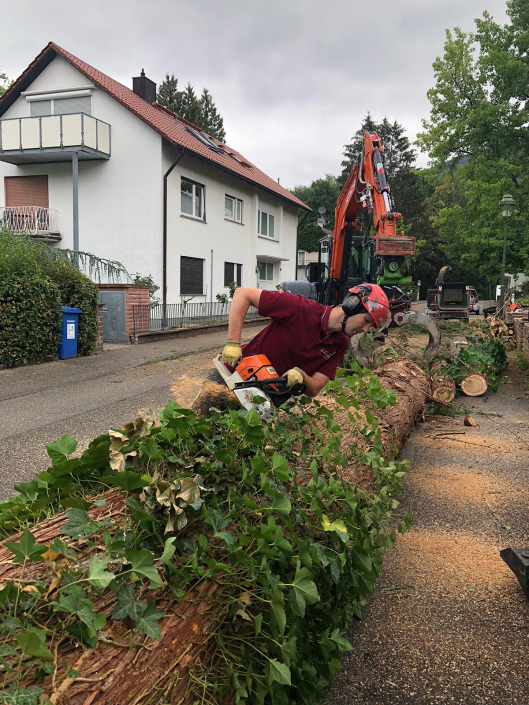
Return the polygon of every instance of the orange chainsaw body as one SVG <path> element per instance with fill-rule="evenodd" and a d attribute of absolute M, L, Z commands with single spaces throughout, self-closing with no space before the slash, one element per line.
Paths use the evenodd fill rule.
<path fill-rule="evenodd" d="M 274 378 L 278 378 L 279 376 L 266 356 L 261 354 L 257 354 L 243 358 L 236 368 L 237 373 L 238 373 L 243 381 L 254 380 L 268 380 Z"/>

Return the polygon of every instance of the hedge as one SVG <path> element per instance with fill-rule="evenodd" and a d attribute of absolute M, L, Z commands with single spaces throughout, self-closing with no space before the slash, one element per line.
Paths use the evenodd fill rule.
<path fill-rule="evenodd" d="M 0 364 L 11 367 L 30 362 L 39 362 L 55 357 L 59 341 L 62 316 L 60 308 L 58 287 L 34 265 L 33 270 L 9 275 L 2 275 L 0 279 Z"/>
<path fill-rule="evenodd" d="M 0 363 L 10 367 L 30 362 L 41 362 L 56 356 L 62 319 L 61 306 L 79 307 L 84 313 L 79 317 L 78 355 L 89 355 L 95 350 L 97 338 L 98 287 L 65 257 L 56 259 L 58 253 L 24 235 L 14 234 L 5 229 L 0 229 Z"/>

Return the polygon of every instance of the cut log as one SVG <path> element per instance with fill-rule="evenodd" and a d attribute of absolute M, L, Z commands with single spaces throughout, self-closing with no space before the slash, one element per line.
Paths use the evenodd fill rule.
<path fill-rule="evenodd" d="M 476 373 L 472 373 L 464 378 L 460 383 L 460 388 L 466 396 L 473 397 L 481 396 L 487 392 L 488 388 L 487 380 L 482 374 Z"/>
<path fill-rule="evenodd" d="M 448 375 L 440 375 L 434 374 L 431 381 L 432 389 L 431 395 L 436 399 L 445 402 L 451 402 L 455 396 L 456 389 L 454 380 Z"/>

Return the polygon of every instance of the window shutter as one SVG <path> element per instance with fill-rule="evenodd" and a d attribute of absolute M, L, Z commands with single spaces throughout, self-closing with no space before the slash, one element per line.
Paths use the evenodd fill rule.
<path fill-rule="evenodd" d="M 54 99 L 54 115 L 67 114 L 80 113 L 82 112 L 91 115 L 91 96 L 81 96 L 83 97 L 78 97 L 58 99 Z"/>
<path fill-rule="evenodd" d="M 42 175 L 38 176 L 10 177 L 5 177 L 6 207 L 21 206 L 36 206 L 44 208 L 49 208 L 48 184 L 48 175 Z"/>
<path fill-rule="evenodd" d="M 236 265 L 237 269 L 237 277 L 236 282 L 239 287 L 242 286 L 242 267 L 241 263 Z"/>
<path fill-rule="evenodd" d="M 44 100 L 42 101 L 32 101 L 30 104 L 30 113 L 32 117 L 41 116 L 51 116 L 51 100 Z"/>
<path fill-rule="evenodd" d="M 234 264 L 229 262 L 224 262 L 224 286 L 226 287 L 230 285 L 234 280 Z"/>
<path fill-rule="evenodd" d="M 202 259 L 182 256 L 181 259 L 180 284 L 180 295 L 194 294 L 203 295 L 203 268 L 204 260 Z"/>

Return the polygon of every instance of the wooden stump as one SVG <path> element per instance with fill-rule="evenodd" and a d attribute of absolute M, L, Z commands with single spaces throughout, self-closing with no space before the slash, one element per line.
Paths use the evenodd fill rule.
<path fill-rule="evenodd" d="M 482 374 L 476 373 L 472 373 L 463 379 L 460 384 L 461 389 L 466 396 L 473 397 L 482 396 L 488 389 L 487 379 Z"/>
<path fill-rule="evenodd" d="M 445 402 L 451 402 L 454 398 L 456 389 L 454 380 L 448 375 L 442 375 L 434 374 L 431 381 L 432 387 L 432 396 L 437 400 Z"/>

